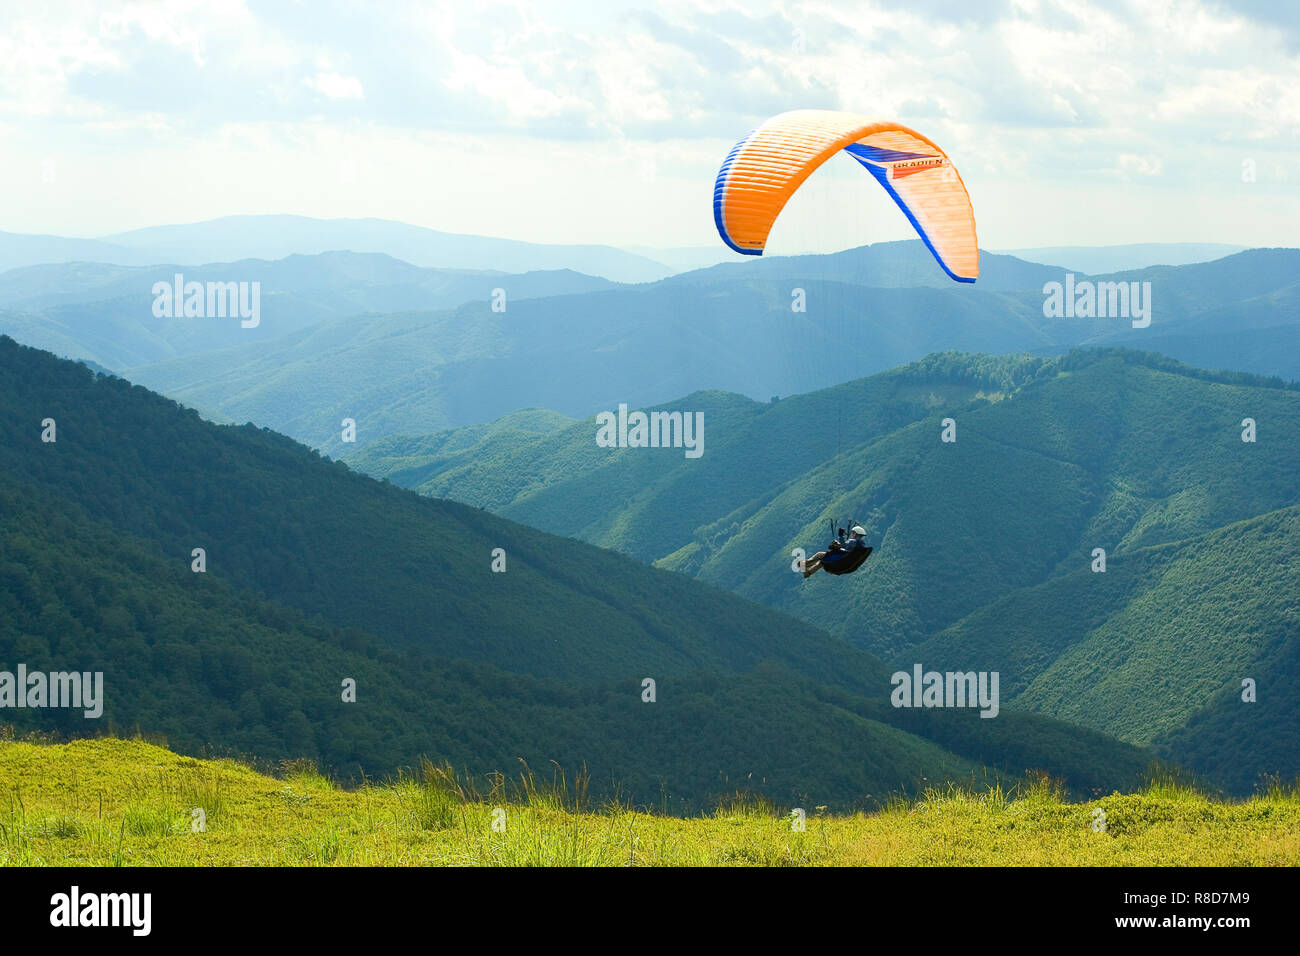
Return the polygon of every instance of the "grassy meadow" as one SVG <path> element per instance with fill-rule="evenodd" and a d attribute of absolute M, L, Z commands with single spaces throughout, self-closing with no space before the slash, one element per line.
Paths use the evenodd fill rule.
<path fill-rule="evenodd" d="M 1154 782 L 1142 792 L 1071 804 L 1046 780 L 978 793 L 952 789 L 894 802 L 878 813 L 833 816 L 808 806 L 804 832 L 795 832 L 787 810 L 756 801 L 731 800 L 709 815 L 679 819 L 612 803 L 588 807 L 581 780 L 566 782 L 526 771 L 471 787 L 443 768 L 426 764 L 420 772 L 344 790 L 306 765 L 285 764 L 273 777 L 231 760 L 197 760 L 142 741 L 110 738 L 53 744 L 0 740 L 0 864 L 11 866 L 472 865 L 502 866 L 751 865 L 927 866 L 931 865 L 1124 866 L 1147 865 L 1299 865 L 1300 861 L 1300 790 L 1275 787 L 1241 802 L 1220 802 L 1181 785 Z M 203 812 L 205 830 L 195 833 L 196 808 Z"/>

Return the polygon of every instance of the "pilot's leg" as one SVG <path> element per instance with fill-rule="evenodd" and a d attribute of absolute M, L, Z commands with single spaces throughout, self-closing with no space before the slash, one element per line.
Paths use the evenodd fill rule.
<path fill-rule="evenodd" d="M 822 551 L 805 560 L 803 576 L 807 578 L 821 569 L 821 563 L 827 552 Z"/>

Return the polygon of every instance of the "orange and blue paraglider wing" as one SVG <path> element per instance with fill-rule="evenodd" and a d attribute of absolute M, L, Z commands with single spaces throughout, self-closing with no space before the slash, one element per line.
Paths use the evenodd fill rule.
<path fill-rule="evenodd" d="M 898 123 L 838 111 L 804 110 L 777 115 L 746 135 L 736 144 L 720 168 L 715 184 L 714 213 L 719 235 L 735 252 L 761 256 L 773 223 L 787 202 L 813 171 L 842 149 L 873 174 L 905 214 L 944 270 L 956 281 L 975 282 L 979 271 L 979 255 L 973 210 L 965 186 L 948 156 L 928 138 Z"/>

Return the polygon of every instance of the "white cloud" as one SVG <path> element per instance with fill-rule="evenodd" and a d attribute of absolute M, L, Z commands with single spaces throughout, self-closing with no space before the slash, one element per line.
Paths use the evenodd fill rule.
<path fill-rule="evenodd" d="M 1123 172 L 1132 172 L 1144 176 L 1159 176 L 1163 169 L 1163 163 L 1158 156 L 1149 155 L 1143 156 L 1131 154 L 1121 154 L 1117 157 L 1116 168 Z"/>
<path fill-rule="evenodd" d="M 345 99 L 360 100 L 364 98 L 363 86 L 356 76 L 347 76 L 332 72 L 322 72 L 303 80 L 304 84 L 330 99 Z"/>
<path fill-rule="evenodd" d="M 33 13 L 0 12 L 0 122 L 9 131 L 0 169 L 19 188 L 49 155 L 59 159 L 59 186 L 6 205 L 0 230 L 91 233 L 191 218 L 255 211 L 394 216 L 433 226 L 542 240 L 625 242 L 644 246 L 714 242 L 708 197 L 717 163 L 735 138 L 773 112 L 809 105 L 895 116 L 930 134 L 953 155 L 975 197 L 986 246 L 1142 240 L 1191 209 L 1197 238 L 1296 244 L 1294 230 L 1277 224 L 1300 222 L 1300 90 L 1294 46 L 1281 26 L 1233 13 L 1216 0 L 1160 0 L 1130 4 L 1035 0 L 976 6 L 939 0 L 874 0 L 851 8 L 824 0 L 772 0 L 768 5 L 711 0 L 621 0 L 608 4 L 439 3 L 359 8 L 343 0 L 249 8 L 244 2 L 132 2 L 55 6 Z M 824 241 L 843 244 L 896 223 L 886 207 L 863 225 L 830 199 Z M 1163 219 L 1093 216 L 1094 209 L 1146 201 L 1129 189 L 1158 190 Z M 1245 156 L 1261 170 L 1249 203 L 1232 199 Z M 355 178 L 341 196 L 336 162 L 320 163 L 325 142 Z"/>

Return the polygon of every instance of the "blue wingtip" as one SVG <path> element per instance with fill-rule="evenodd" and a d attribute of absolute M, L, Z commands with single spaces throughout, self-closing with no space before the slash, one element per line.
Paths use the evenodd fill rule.
<path fill-rule="evenodd" d="M 733 147 L 722 164 L 715 180 L 715 184 L 713 208 L 716 228 L 724 243 L 733 250 L 744 255 L 761 255 L 763 250 L 743 249 L 733 242 L 724 225 L 722 207 L 726 181 L 732 165 L 739 152 L 756 130 L 751 130 L 744 135 Z"/>

